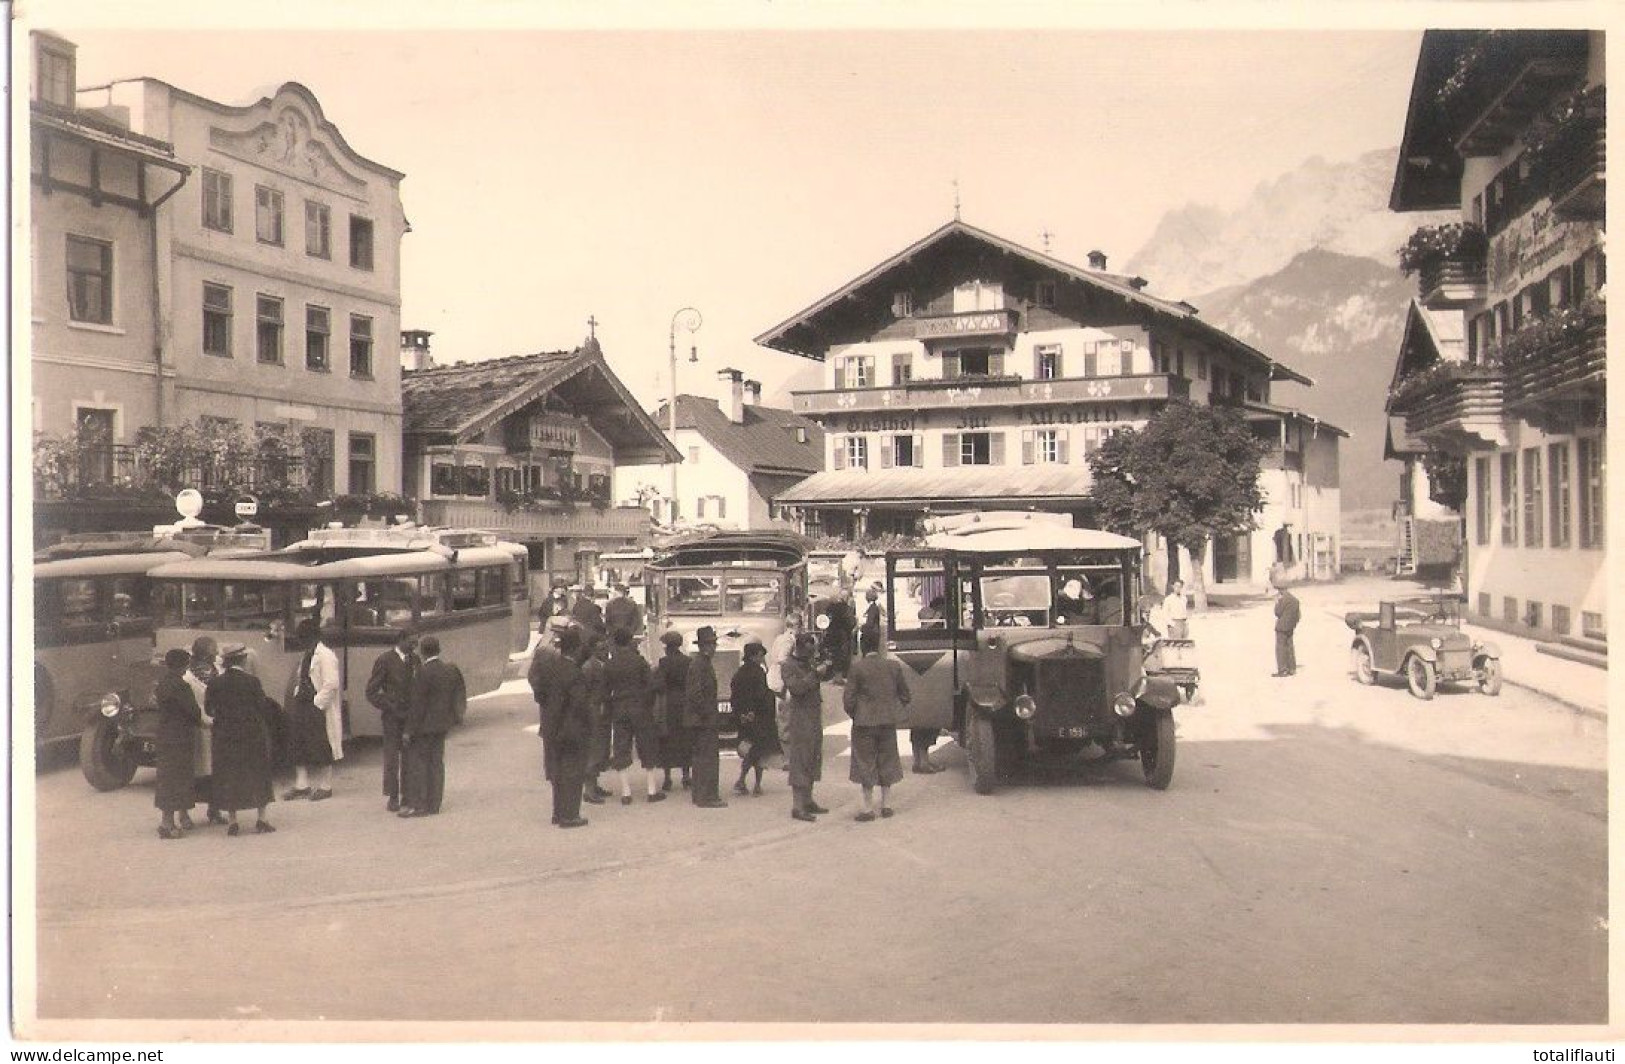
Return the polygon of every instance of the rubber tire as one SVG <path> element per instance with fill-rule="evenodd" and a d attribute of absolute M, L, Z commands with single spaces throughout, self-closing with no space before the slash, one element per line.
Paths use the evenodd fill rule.
<path fill-rule="evenodd" d="M 1176 759 L 1176 740 L 1174 719 L 1171 710 L 1156 711 L 1156 717 L 1147 728 L 1147 735 L 1141 739 L 1140 750 L 1141 765 L 1146 784 L 1153 789 L 1166 790 L 1171 783 Z"/>
<path fill-rule="evenodd" d="M 981 795 L 990 795 L 995 792 L 997 780 L 996 745 L 995 730 L 992 719 L 967 708 L 966 736 L 967 740 L 967 759 L 973 791 Z"/>
<path fill-rule="evenodd" d="M 1502 687 L 1502 672 L 1500 660 L 1487 658 L 1482 660 L 1482 665 L 1479 671 L 1479 677 L 1478 686 L 1480 691 L 1487 696 L 1494 697 L 1500 694 Z"/>
<path fill-rule="evenodd" d="M 1406 661 L 1405 672 L 1406 681 L 1410 692 L 1414 697 L 1425 701 L 1433 698 L 1437 689 L 1437 671 L 1434 664 L 1414 655 Z"/>
<path fill-rule="evenodd" d="M 1353 655 L 1354 663 L 1354 675 L 1357 682 L 1363 685 L 1370 686 L 1376 684 L 1376 674 L 1369 649 L 1362 644 L 1354 649 Z"/>
<path fill-rule="evenodd" d="M 80 743 L 80 767 L 87 781 L 98 791 L 108 792 L 120 789 L 131 782 L 137 767 L 134 759 L 120 754 L 115 747 L 117 732 L 115 720 L 102 717 L 82 732 Z"/>

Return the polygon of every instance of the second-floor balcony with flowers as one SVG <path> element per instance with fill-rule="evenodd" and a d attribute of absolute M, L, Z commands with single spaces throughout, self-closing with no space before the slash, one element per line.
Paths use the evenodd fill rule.
<path fill-rule="evenodd" d="M 1389 394 L 1388 412 L 1406 418 L 1406 433 L 1445 451 L 1470 451 L 1500 446 L 1506 442 L 1504 426 L 1504 381 L 1501 367 L 1493 363 L 1441 360 L 1404 377 Z"/>
<path fill-rule="evenodd" d="M 1419 298 L 1423 305 L 1433 309 L 1451 309 L 1482 301 L 1486 293 L 1488 243 L 1483 228 L 1469 222 L 1421 227 L 1416 231 L 1398 251 L 1400 268 L 1407 275 L 1417 275 L 1419 279 Z"/>
<path fill-rule="evenodd" d="M 1597 85 L 1563 98 L 1537 123 L 1526 141 L 1525 161 L 1539 190 L 1551 199 L 1554 212 L 1564 220 L 1599 221 L 1605 216 L 1606 112 L 1605 86 Z"/>
<path fill-rule="evenodd" d="M 1492 355 L 1498 359 L 1506 379 L 1506 408 L 1547 431 L 1567 431 L 1600 420 L 1606 397 L 1606 294 L 1600 292 L 1576 306 L 1558 308 L 1496 342 Z"/>

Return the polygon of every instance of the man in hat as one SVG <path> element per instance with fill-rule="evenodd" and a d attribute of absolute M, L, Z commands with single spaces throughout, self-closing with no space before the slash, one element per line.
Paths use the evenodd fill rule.
<path fill-rule="evenodd" d="M 553 808 L 552 823 L 564 829 L 584 826 L 588 823 L 580 814 L 590 727 L 584 683 L 578 662 L 583 648 L 581 630 L 573 625 L 559 631 L 556 649 L 545 644 L 538 648 L 529 673 L 529 679 L 540 710 L 539 734 L 543 742 L 545 774 L 552 784 Z"/>
<path fill-rule="evenodd" d="M 880 816 L 889 818 L 894 814 L 888 803 L 890 787 L 902 779 L 897 743 L 897 726 L 907 721 L 906 709 L 911 699 L 904 668 L 899 662 L 883 656 L 879 634 L 865 632 L 862 638 L 863 657 L 852 665 L 843 698 L 844 709 L 852 719 L 852 744 L 850 779 L 862 787 L 862 810 L 855 818 L 861 822 L 870 822 L 876 819 L 872 803 L 874 786 L 880 788 Z"/>
<path fill-rule="evenodd" d="M 1275 646 L 1277 669 L 1273 676 L 1279 678 L 1292 676 L 1296 670 L 1294 635 L 1301 613 L 1300 602 L 1285 585 L 1283 580 L 1278 574 L 1271 577 L 1271 589 L 1276 598 L 1274 609 L 1275 619 Z"/>
<path fill-rule="evenodd" d="M 780 666 L 786 699 L 786 723 L 789 781 L 792 791 L 792 819 L 811 823 L 817 814 L 829 811 L 816 803 L 812 794 L 813 786 L 821 777 L 823 730 L 821 693 L 823 681 L 828 678 L 827 666 L 821 670 L 815 663 L 817 640 L 812 633 L 802 633 L 795 637 L 792 651 Z"/>
<path fill-rule="evenodd" d="M 878 638 L 883 628 L 883 621 L 884 611 L 879 602 L 881 591 L 881 586 L 877 584 L 870 587 L 865 593 L 866 605 L 863 619 L 859 634 L 873 632 Z"/>
<path fill-rule="evenodd" d="M 548 621 L 544 627 L 527 672 L 527 679 L 539 710 L 539 734 L 542 744 L 544 780 L 554 781 L 556 774 L 557 749 L 549 742 L 549 734 L 556 734 L 559 716 L 562 712 L 562 693 L 575 673 L 565 668 L 565 659 L 558 648 L 565 632 L 579 631 L 567 617 L 555 616 Z"/>
<path fill-rule="evenodd" d="M 588 635 L 604 635 L 606 631 L 605 621 L 603 611 L 593 599 L 587 588 L 581 585 L 572 585 L 571 589 L 574 599 L 570 611 L 570 617 L 585 630 Z"/>
<path fill-rule="evenodd" d="M 444 789 L 444 746 L 447 732 L 462 719 L 466 711 L 466 684 L 460 669 L 440 659 L 441 646 L 437 637 L 429 636 L 422 640 L 423 662 L 413 678 L 402 736 L 407 762 L 401 808 L 397 815 L 404 818 L 434 815 L 440 813 Z"/>
<path fill-rule="evenodd" d="M 652 684 L 655 700 L 653 717 L 661 734 L 658 762 L 663 771 L 662 793 L 671 789 L 671 769 L 680 769 L 683 787 L 691 786 L 692 729 L 687 725 L 687 683 L 692 661 L 681 649 L 684 639 L 680 632 L 668 629 L 659 637 L 663 647 L 663 655 L 655 666 Z"/>
<path fill-rule="evenodd" d="M 698 629 L 695 636 L 697 651 L 688 671 L 685 694 L 687 724 L 692 728 L 692 802 L 698 808 L 721 808 L 727 805 L 719 796 L 720 757 L 718 727 L 720 722 L 718 710 L 718 686 L 713 663 L 717 640 L 714 628 L 708 625 Z"/>
<path fill-rule="evenodd" d="M 553 617 L 566 617 L 568 610 L 568 603 L 565 589 L 563 585 L 555 585 L 538 610 L 539 631 L 545 640 L 547 636 L 547 624 Z"/>
<path fill-rule="evenodd" d="M 383 792 L 387 800 L 387 811 L 396 812 L 400 810 L 404 769 L 404 744 L 402 736 L 418 662 L 416 652 L 417 638 L 413 632 L 403 629 L 398 633 L 395 646 L 376 658 L 365 692 L 368 702 L 379 710 L 382 724 L 383 766 Z"/>
<path fill-rule="evenodd" d="M 616 583 L 613 588 L 613 594 L 604 611 L 604 619 L 610 634 L 623 629 L 636 635 L 643 627 L 643 617 L 638 605 L 630 598 L 628 585 L 622 583 Z"/>

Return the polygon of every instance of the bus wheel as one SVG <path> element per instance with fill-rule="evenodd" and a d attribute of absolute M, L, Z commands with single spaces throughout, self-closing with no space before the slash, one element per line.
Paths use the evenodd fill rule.
<path fill-rule="evenodd" d="M 106 792 L 120 789 L 132 780 L 137 766 L 134 760 L 119 747 L 116 720 L 101 717 L 83 732 L 80 743 L 80 767 L 85 778 L 96 790 Z"/>
<path fill-rule="evenodd" d="M 968 718 L 966 722 L 968 764 L 973 788 L 977 794 L 988 795 L 994 793 L 996 785 L 996 742 L 994 725 L 990 718 L 967 708 Z"/>
<path fill-rule="evenodd" d="M 1165 790 L 1171 783 L 1175 762 L 1176 744 L 1174 719 L 1170 710 L 1157 711 L 1155 720 L 1146 728 L 1140 743 L 1140 753 L 1142 769 L 1146 784 L 1154 789 Z"/>

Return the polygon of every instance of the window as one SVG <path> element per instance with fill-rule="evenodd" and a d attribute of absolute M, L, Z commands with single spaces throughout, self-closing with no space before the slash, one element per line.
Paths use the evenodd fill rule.
<path fill-rule="evenodd" d="M 1185 354 L 1183 349 L 1176 349 L 1176 375 L 1184 379 L 1186 373 Z"/>
<path fill-rule="evenodd" d="M 881 437 L 881 468 L 923 466 L 923 437 L 916 435 L 901 434 Z"/>
<path fill-rule="evenodd" d="M 75 83 L 76 79 L 73 54 L 56 50 L 42 45 L 37 50 L 37 78 L 36 95 L 42 101 L 62 107 L 75 107 Z"/>
<path fill-rule="evenodd" d="M 1065 430 L 1051 429 L 1029 429 L 1022 432 L 1022 464 L 1059 464 L 1068 462 L 1068 435 Z"/>
<path fill-rule="evenodd" d="M 1198 352 L 1197 359 L 1197 379 L 1204 380 L 1208 379 L 1208 356 L 1206 352 Z"/>
<path fill-rule="evenodd" d="M 306 305 L 306 359 L 307 369 L 319 372 L 328 372 L 330 368 L 329 356 L 330 312 L 328 308 Z"/>
<path fill-rule="evenodd" d="M 1566 635 L 1570 634 L 1572 623 L 1572 614 L 1569 607 L 1557 604 L 1553 604 L 1551 611 L 1551 627 L 1557 635 Z"/>
<path fill-rule="evenodd" d="M 1542 468 L 1540 448 L 1528 448 L 1523 453 L 1523 506 L 1524 546 L 1529 547 L 1540 547 L 1543 542 L 1543 521 L 1544 511 L 1542 493 Z"/>
<path fill-rule="evenodd" d="M 203 287 L 203 329 L 202 346 L 205 354 L 227 357 L 231 356 L 232 291 L 230 287 L 206 283 Z"/>
<path fill-rule="evenodd" d="M 1491 484 L 1491 463 L 1489 457 L 1478 457 L 1474 462 L 1475 513 L 1476 541 L 1480 546 L 1490 544 L 1492 515 Z"/>
<path fill-rule="evenodd" d="M 912 355 L 906 351 L 892 355 L 892 384 L 897 385 L 905 385 L 912 381 Z"/>
<path fill-rule="evenodd" d="M 373 222 L 368 219 L 352 215 L 350 219 L 350 265 L 355 268 L 369 270 L 374 268 Z"/>
<path fill-rule="evenodd" d="M 723 520 L 726 516 L 726 501 L 724 496 L 709 495 L 696 497 L 696 518 L 705 518 L 709 510 L 712 517 Z"/>
<path fill-rule="evenodd" d="M 943 436 L 944 449 L 943 460 L 945 466 L 974 465 L 1002 465 L 1004 461 L 1004 433 L 972 432 L 968 433 L 948 433 Z"/>
<path fill-rule="evenodd" d="M 697 446 L 691 446 L 688 448 L 687 463 L 694 466 L 700 462 L 701 454 L 701 449 Z"/>
<path fill-rule="evenodd" d="M 257 325 L 256 340 L 257 360 L 262 363 L 281 364 L 283 356 L 284 303 L 282 299 L 261 294 L 256 296 L 256 309 Z"/>
<path fill-rule="evenodd" d="M 1580 546 L 1585 549 L 1604 549 L 1605 542 L 1605 437 L 1583 437 L 1577 440 L 1577 460 L 1579 483 L 1579 518 Z"/>
<path fill-rule="evenodd" d="M 348 491 L 353 494 L 367 494 L 375 491 L 375 475 L 376 455 L 374 435 L 363 433 L 349 433 L 349 470 Z"/>
<path fill-rule="evenodd" d="M 892 312 L 895 318 L 907 318 L 913 316 L 914 308 L 912 293 L 905 291 L 898 291 L 894 293 Z"/>
<path fill-rule="evenodd" d="M 1528 627 L 1537 628 L 1542 627 L 1543 619 L 1543 603 L 1531 600 L 1526 602 L 1524 622 Z"/>
<path fill-rule="evenodd" d="M 944 377 L 997 377 L 1003 375 L 1003 352 L 988 348 L 970 348 L 946 353 L 944 357 Z"/>
<path fill-rule="evenodd" d="M 1036 289 L 1036 302 L 1040 307 L 1051 308 L 1056 305 L 1056 283 L 1052 280 L 1042 280 L 1037 282 Z"/>
<path fill-rule="evenodd" d="M 232 191 L 232 178 L 229 174 L 204 168 L 202 175 L 203 224 L 205 228 L 227 233 L 233 232 Z"/>
<path fill-rule="evenodd" d="M 334 489 L 334 461 L 335 435 L 333 429 L 307 428 L 300 430 L 301 446 L 307 483 L 312 490 L 323 493 L 331 493 Z"/>
<path fill-rule="evenodd" d="M 112 243 L 70 235 L 66 239 L 66 258 L 69 316 L 72 321 L 106 325 L 112 325 Z"/>
<path fill-rule="evenodd" d="M 305 233 L 306 253 L 310 256 L 325 259 L 331 259 L 331 212 L 327 205 L 312 201 L 305 201 Z"/>
<path fill-rule="evenodd" d="M 459 493 L 465 497 L 483 498 L 488 496 L 490 491 L 490 472 L 481 459 L 477 458 L 465 459 L 461 469 L 461 481 Z"/>
<path fill-rule="evenodd" d="M 1004 298 L 1002 284 L 998 282 L 986 282 L 978 280 L 956 286 L 953 299 L 953 313 L 963 313 L 1004 309 Z"/>
<path fill-rule="evenodd" d="M 863 355 L 842 357 L 835 360 L 836 387 L 847 389 L 867 388 L 874 384 L 874 356 Z"/>
<path fill-rule="evenodd" d="M 1554 548 L 1567 548 L 1572 545 L 1571 530 L 1572 512 L 1570 474 L 1570 445 L 1566 442 L 1551 444 L 1548 449 L 1549 472 L 1548 479 L 1548 488 L 1550 500 L 1550 545 Z"/>
<path fill-rule="evenodd" d="M 1592 639 L 1606 639 L 1606 626 L 1602 612 L 1582 611 L 1581 616 L 1581 630 L 1584 637 Z"/>
<path fill-rule="evenodd" d="M 284 197 L 280 191 L 262 186 L 256 186 L 256 238 L 259 242 L 280 246 L 284 243 Z"/>
<path fill-rule="evenodd" d="M 1035 348 L 1036 363 L 1035 370 L 1035 378 L 1041 380 L 1053 380 L 1061 377 L 1061 347 L 1057 345 L 1046 345 Z"/>
<path fill-rule="evenodd" d="M 1546 298 L 1548 306 L 1565 307 L 1570 305 L 1571 274 L 1569 268 L 1562 268 L 1553 272 L 1548 276 L 1546 284 Z"/>
<path fill-rule="evenodd" d="M 1517 488 L 1517 454 L 1510 452 L 1499 454 L 1500 469 L 1501 511 L 1501 540 L 1504 545 L 1517 546 L 1518 495 Z"/>
<path fill-rule="evenodd" d="M 867 469 L 867 441 L 864 436 L 843 436 L 836 440 L 833 457 L 835 469 L 851 468 L 858 469 Z"/>
<path fill-rule="evenodd" d="M 350 315 L 350 373 L 352 377 L 369 378 L 373 377 L 373 318 L 361 315 Z"/>

